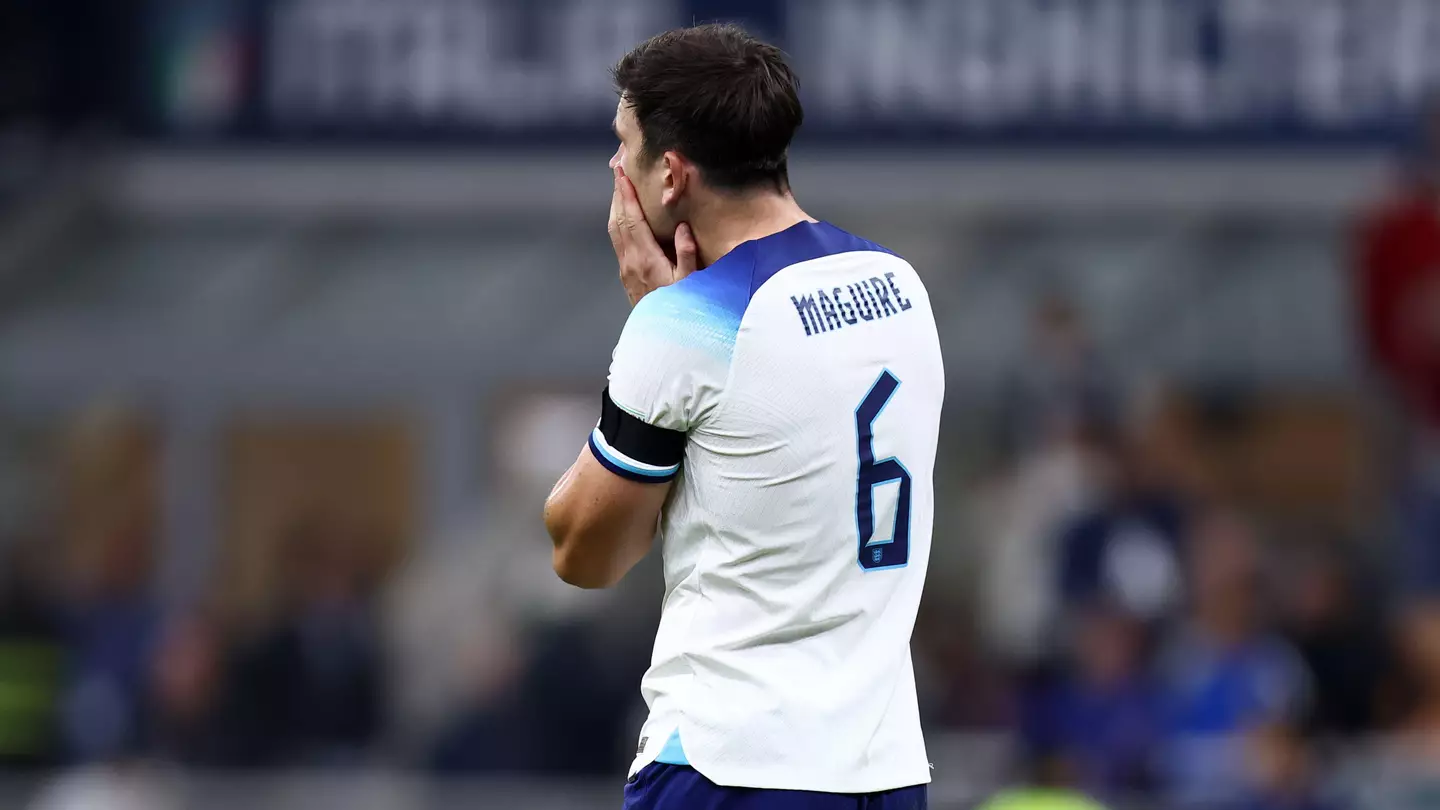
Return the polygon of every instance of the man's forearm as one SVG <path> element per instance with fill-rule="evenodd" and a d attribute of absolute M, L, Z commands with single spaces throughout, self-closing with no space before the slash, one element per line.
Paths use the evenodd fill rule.
<path fill-rule="evenodd" d="M 557 574 L 567 583 L 584 588 L 603 588 L 616 584 L 648 551 L 653 541 L 659 511 L 669 490 L 669 484 L 637 485 L 615 477 L 596 462 L 587 449 L 557 483 L 545 505 L 545 523 L 553 544 L 553 563 Z"/>

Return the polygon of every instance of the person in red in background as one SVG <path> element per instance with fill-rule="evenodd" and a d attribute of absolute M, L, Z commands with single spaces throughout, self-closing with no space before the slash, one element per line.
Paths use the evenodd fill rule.
<path fill-rule="evenodd" d="M 1413 585 L 1429 591 L 1440 587 L 1440 102 L 1440 98 L 1428 105 L 1417 148 L 1410 151 L 1403 164 L 1399 183 L 1389 196 L 1365 215 L 1358 230 L 1354 271 L 1359 321 L 1366 357 L 1401 413 L 1403 424 L 1400 445 L 1410 457 L 1402 460 L 1410 472 L 1404 476 L 1406 549 L 1402 568 Z"/>
<path fill-rule="evenodd" d="M 1412 417 L 1420 419 L 1427 429 L 1440 432 L 1440 170 L 1433 164 L 1440 161 L 1440 107 L 1436 109 L 1430 124 L 1430 145 L 1426 161 L 1408 161 L 1397 192 L 1370 211 L 1361 224 L 1359 236 L 1358 287 L 1361 322 L 1368 359 L 1392 387 Z"/>

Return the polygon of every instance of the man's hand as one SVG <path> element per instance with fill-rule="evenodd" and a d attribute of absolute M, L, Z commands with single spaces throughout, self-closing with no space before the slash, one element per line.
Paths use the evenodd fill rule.
<path fill-rule="evenodd" d="M 614 188 L 608 226 L 609 233 L 619 264 L 619 277 L 632 307 L 647 294 L 655 289 L 675 283 L 696 270 L 698 249 L 690 227 L 683 223 L 678 226 L 675 237 L 676 260 L 672 262 L 655 238 L 645 218 L 634 187 L 618 164 L 614 169 Z"/>

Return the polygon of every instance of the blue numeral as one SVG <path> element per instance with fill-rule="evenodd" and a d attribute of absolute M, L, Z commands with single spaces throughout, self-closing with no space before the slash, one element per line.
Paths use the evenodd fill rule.
<path fill-rule="evenodd" d="M 859 462 L 856 495 L 856 517 L 858 536 L 858 562 L 867 571 L 905 566 L 908 562 L 911 503 L 911 475 L 902 463 L 892 457 L 875 462 L 873 443 L 874 423 L 893 396 L 901 382 L 888 370 L 884 370 L 855 411 L 855 419 Z M 892 539 L 874 542 L 874 489 L 879 485 L 899 481 L 898 501 Z"/>

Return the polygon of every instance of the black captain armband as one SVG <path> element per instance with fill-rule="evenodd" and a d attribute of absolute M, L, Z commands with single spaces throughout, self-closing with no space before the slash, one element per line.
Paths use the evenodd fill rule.
<path fill-rule="evenodd" d="M 644 483 L 662 483 L 673 479 L 678 472 L 683 459 L 686 443 L 686 434 L 681 431 L 670 430 L 650 425 L 616 405 L 611 397 L 607 388 L 602 396 L 602 415 L 598 425 L 590 436 L 589 447 L 598 461 L 612 472 L 626 479 Z"/>

